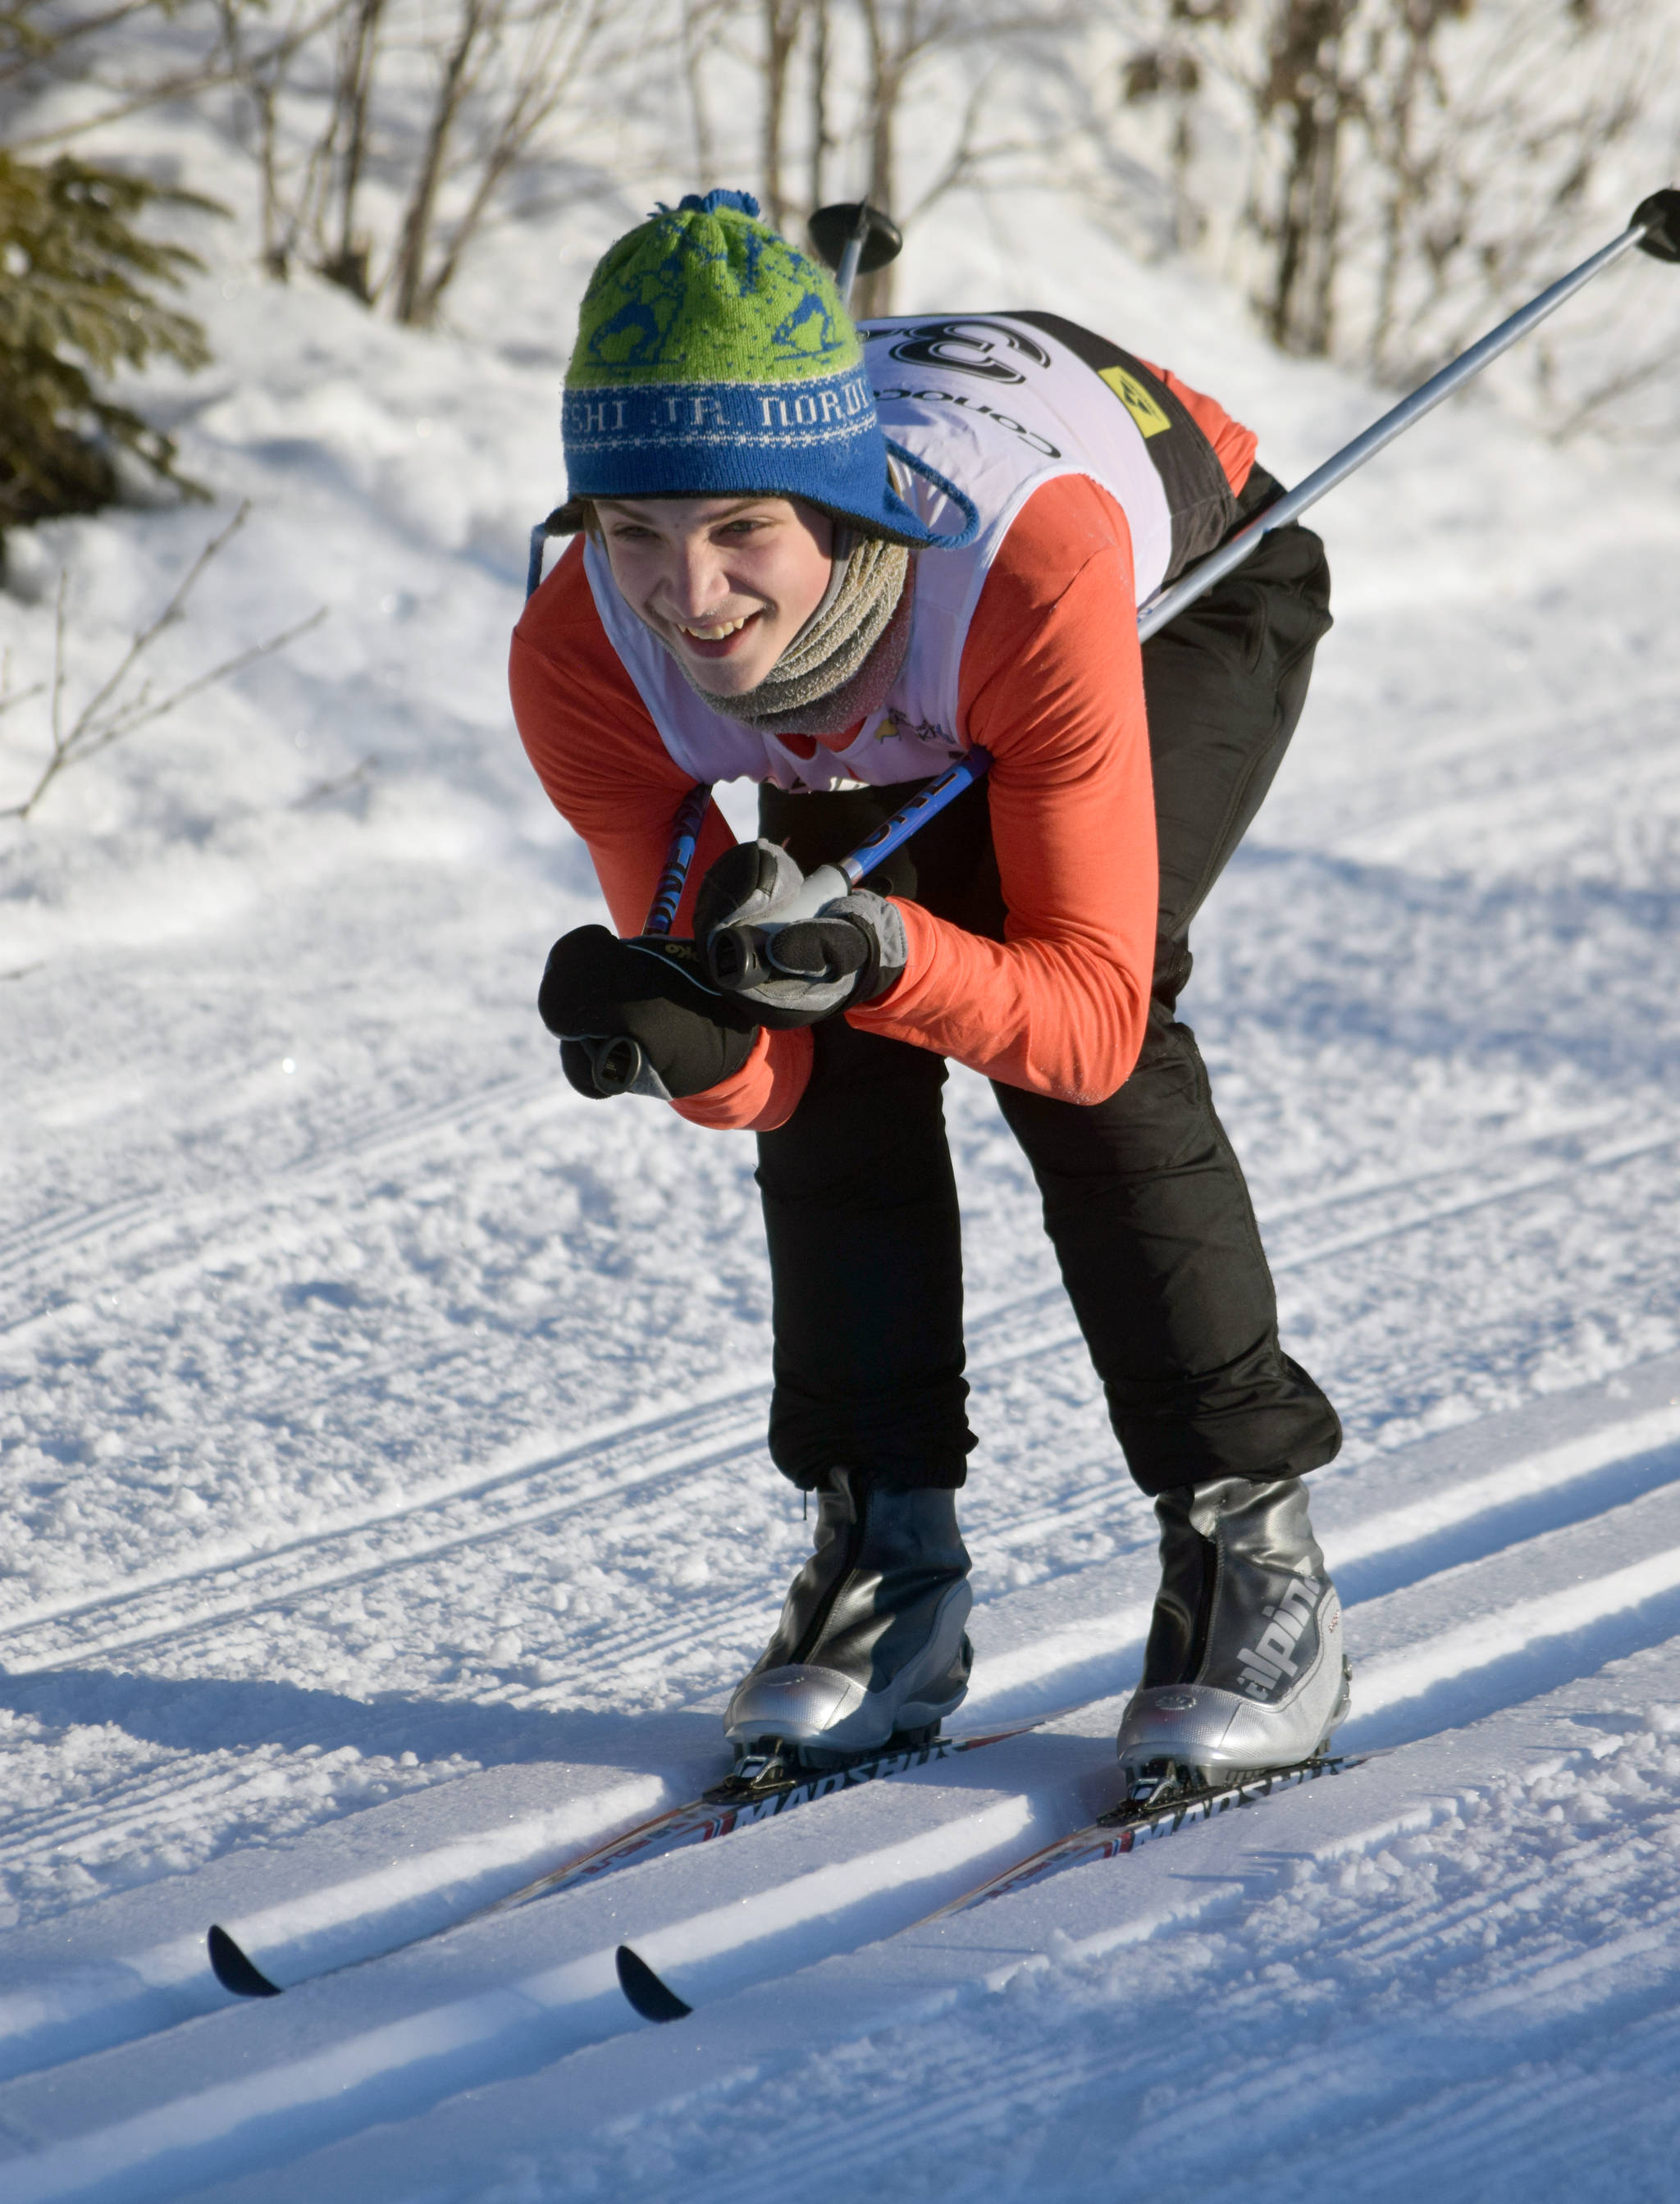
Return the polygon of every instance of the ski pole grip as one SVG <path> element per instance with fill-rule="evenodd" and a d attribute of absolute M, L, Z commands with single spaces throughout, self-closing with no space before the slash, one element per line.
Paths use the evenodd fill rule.
<path fill-rule="evenodd" d="M 775 939 L 785 927 L 817 916 L 827 905 L 845 897 L 855 884 L 839 866 L 823 865 L 806 877 L 794 894 L 763 913 L 757 920 L 714 929 L 705 947 L 712 976 L 722 989 L 738 991 L 779 975 L 781 970 L 775 957 Z"/>
<path fill-rule="evenodd" d="M 638 1042 L 626 1034 L 591 1044 L 592 1071 L 597 1089 L 605 1097 L 632 1091 L 644 1068 L 644 1054 Z"/>
<path fill-rule="evenodd" d="M 715 930 L 706 947 L 713 977 L 726 989 L 738 991 L 777 975 L 773 940 L 784 926 L 817 915 L 827 904 L 842 898 L 985 773 L 992 761 L 990 753 L 976 744 L 951 769 L 921 790 L 884 821 L 849 855 L 809 874 L 793 897 L 763 914 L 756 921 Z"/>
<path fill-rule="evenodd" d="M 1669 187 L 1659 191 L 1642 201 L 1633 216 L 1631 226 L 1643 228 L 1645 233 L 1640 240 L 1640 249 L 1657 258 L 1671 263 L 1680 262 L 1680 187 Z"/>
<path fill-rule="evenodd" d="M 668 1102 L 673 1099 L 639 1042 L 632 1036 L 622 1034 L 608 1038 L 583 1040 L 578 1044 L 587 1054 L 596 1093 L 607 1098 L 632 1094 Z"/>

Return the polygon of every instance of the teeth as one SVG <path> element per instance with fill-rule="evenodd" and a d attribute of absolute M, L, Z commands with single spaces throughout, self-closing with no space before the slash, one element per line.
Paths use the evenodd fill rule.
<path fill-rule="evenodd" d="M 751 614 L 734 620 L 703 626 L 677 623 L 682 631 L 699 639 L 712 641 L 722 639 L 745 627 Z"/>

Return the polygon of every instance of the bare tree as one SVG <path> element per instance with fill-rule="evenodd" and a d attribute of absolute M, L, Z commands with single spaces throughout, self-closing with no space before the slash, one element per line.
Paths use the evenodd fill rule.
<path fill-rule="evenodd" d="M 712 117 L 705 66 L 732 13 L 732 0 L 682 0 L 680 30 L 684 88 L 686 94 L 693 145 L 697 185 L 702 192 L 712 188 L 718 177 L 715 130 Z"/>
<path fill-rule="evenodd" d="M 1362 132 L 1376 172 L 1370 247 L 1380 260 L 1363 350 L 1368 363 L 1386 375 L 1404 374 L 1460 345 L 1487 315 L 1558 269 L 1559 253 L 1594 233 L 1600 184 L 1665 76 L 1660 9 L 1637 0 L 1552 0 L 1550 6 L 1515 10 L 1409 0 L 1388 26 L 1388 49 L 1373 78 L 1382 96 L 1367 99 Z"/>
<path fill-rule="evenodd" d="M 827 181 L 828 156 L 836 149 L 829 127 L 828 81 L 831 57 L 829 0 L 808 0 L 811 31 L 808 144 L 809 205 L 812 210 L 828 202 Z"/>
<path fill-rule="evenodd" d="M 335 233 L 322 266 L 323 272 L 365 301 L 371 299 L 370 276 L 371 244 L 356 227 L 357 202 L 370 151 L 371 111 L 381 27 L 387 0 L 356 0 L 339 15 L 339 51 L 333 110 L 324 151 L 333 164 L 332 197 Z"/>
<path fill-rule="evenodd" d="M 1671 78 L 1680 27 L 1675 0 L 1135 0 L 1137 31 L 1108 130 L 1133 148 L 1149 145 L 1174 200 L 1173 241 L 1201 238 L 1245 278 L 1261 323 L 1279 346 L 1299 353 L 1337 353 L 1391 378 L 1406 378 L 1437 363 L 1594 232 L 1594 205 L 1618 152 Z"/>
<path fill-rule="evenodd" d="M 28 76 L 81 73 L 90 45 L 133 18 L 152 10 L 158 0 L 117 0 L 77 13 L 48 0 L 6 0 L 0 7 L 0 86 L 9 86 Z"/>
<path fill-rule="evenodd" d="M 1207 226 L 1192 190 L 1192 176 L 1198 145 L 1197 125 L 1203 70 L 1195 54 L 1181 45 L 1145 49 L 1131 56 L 1123 66 L 1121 81 L 1123 103 L 1131 106 L 1160 98 L 1169 104 L 1168 169 L 1171 181 L 1172 244 L 1186 250 L 1197 241 Z"/>
<path fill-rule="evenodd" d="M 754 129 L 757 142 L 757 196 L 772 226 L 791 233 L 830 198 L 861 194 L 910 223 L 947 193 L 978 180 L 1010 154 L 1043 150 L 1042 137 L 1026 128 L 995 129 L 997 75 L 1005 62 L 1027 66 L 1026 39 L 1066 40 L 1095 0 L 677 0 L 682 71 L 693 150 L 690 181 L 700 188 L 747 181 L 729 157 Z M 902 153 L 909 113 L 924 92 L 939 119 L 934 130 L 919 132 L 910 161 Z M 856 304 L 864 315 L 887 311 L 892 276 L 887 273 L 860 284 Z M 729 112 L 741 118 L 732 131 L 720 123 Z"/>
<path fill-rule="evenodd" d="M 444 55 L 402 223 L 391 274 L 396 320 L 406 324 L 430 320 L 441 288 L 427 283 L 425 270 L 446 164 L 463 104 L 472 90 L 500 25 L 498 0 L 460 0 L 454 33 Z"/>
<path fill-rule="evenodd" d="M 249 107 L 251 150 L 259 175 L 259 256 L 268 273 L 284 279 L 294 257 L 316 234 L 331 164 L 339 106 L 335 98 L 329 129 L 311 148 L 302 165 L 302 181 L 294 187 L 283 167 L 282 112 L 300 63 L 335 33 L 350 8 L 351 0 L 291 0 L 282 13 L 252 4 L 252 0 L 212 0 L 222 49 L 228 56 L 229 80 L 238 86 Z"/>
<path fill-rule="evenodd" d="M 1264 74 L 1256 89 L 1256 116 L 1261 127 L 1281 126 L 1285 151 L 1269 181 L 1270 189 L 1256 195 L 1248 211 L 1250 226 L 1271 249 L 1271 265 L 1257 301 L 1273 340 L 1286 351 L 1321 354 L 1330 348 L 1344 204 L 1342 166 L 1344 127 L 1360 106 L 1357 83 L 1345 69 L 1344 46 L 1362 0 L 1279 0 L 1270 24 Z"/>
<path fill-rule="evenodd" d="M 561 106 L 581 90 L 582 65 L 610 11 L 608 0 L 459 0 L 454 27 L 437 74 L 389 270 L 386 276 L 396 321 L 423 325 L 430 323 L 503 183 Z M 367 296 L 365 247 L 357 246 L 344 255 Z M 359 137 L 346 143 L 366 143 L 366 96 L 355 112 Z M 446 188 L 457 185 L 454 214 L 443 214 Z M 362 0 L 377 21 L 383 0 Z M 347 193 L 343 231 L 350 236 L 349 200 Z"/>
<path fill-rule="evenodd" d="M 62 146 L 146 109 L 195 98 L 234 80 L 237 73 L 223 39 L 213 32 L 209 42 L 157 38 L 179 11 L 172 0 L 5 0 L 0 6 L 0 97 L 15 112 L 45 86 L 65 80 L 96 87 L 105 95 L 104 104 L 37 127 L 6 128 L 8 148 L 15 153 Z M 124 35 L 141 28 L 152 34 L 146 39 Z"/>
<path fill-rule="evenodd" d="M 1428 127 L 1428 120 L 1449 113 L 1454 97 L 1438 49 L 1437 34 L 1446 21 L 1467 17 L 1475 0 L 1401 0 L 1373 39 L 1373 59 L 1384 96 L 1367 101 L 1363 119 L 1380 172 L 1378 269 L 1367 356 L 1380 371 L 1387 367 L 1405 274 L 1421 210 L 1431 203 L 1439 187 L 1446 159 L 1446 145 Z"/>
<path fill-rule="evenodd" d="M 211 0 L 249 106 L 262 187 L 262 257 L 271 272 L 282 276 L 299 256 L 367 304 L 387 302 L 399 323 L 429 324 L 513 174 L 537 152 L 556 118 L 581 111 L 592 86 L 588 69 L 609 20 L 629 30 L 640 9 L 614 0 L 453 0 L 443 39 L 410 0 L 289 0 L 289 12 L 278 18 L 252 0 Z M 399 209 L 383 247 L 368 210 L 367 187 L 377 175 L 388 205 L 395 186 Z"/>
<path fill-rule="evenodd" d="M 787 211 L 784 185 L 784 139 L 793 56 L 808 10 L 807 0 L 761 0 L 763 27 L 763 80 L 762 154 L 762 195 L 767 216 L 773 227 L 781 228 Z"/>
<path fill-rule="evenodd" d="M 864 88 L 853 136 L 864 197 L 906 227 L 953 190 L 980 181 L 1007 158 L 1042 157 L 1048 148 L 1043 133 L 1018 119 L 1002 133 L 990 127 L 998 80 L 1006 67 L 1016 75 L 1016 107 L 1020 110 L 1036 40 L 1042 49 L 1077 33 L 1087 12 L 1074 0 L 1020 0 L 988 6 L 985 0 L 850 0 L 861 38 Z M 919 148 L 916 190 L 911 192 L 901 156 L 901 135 L 911 101 L 927 77 L 940 68 L 947 73 L 946 104 L 955 111 L 955 125 Z M 891 264 L 859 284 L 857 309 L 864 318 L 890 312 L 896 271 Z"/>

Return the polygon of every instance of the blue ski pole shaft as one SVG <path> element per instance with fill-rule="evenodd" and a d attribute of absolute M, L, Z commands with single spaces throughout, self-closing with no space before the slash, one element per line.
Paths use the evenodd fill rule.
<path fill-rule="evenodd" d="M 838 868 L 854 887 L 986 773 L 992 762 L 990 753 L 976 744 L 945 773 L 919 791 L 860 844 L 853 852 L 839 861 Z"/>
<path fill-rule="evenodd" d="M 816 906 L 847 892 L 984 774 L 992 761 L 989 754 L 976 745 L 947 773 L 923 788 L 837 865 L 823 866 L 806 881 L 801 901 Z M 668 935 L 681 896 L 711 790 L 699 784 L 686 797 L 675 820 L 667 858 L 644 929 L 644 935 Z M 627 1036 L 589 1043 L 597 1087 L 605 1094 L 634 1091 L 657 1091 L 644 1086 L 647 1068 L 642 1046 Z"/>
<path fill-rule="evenodd" d="M 668 938 L 678 909 L 712 793 L 710 784 L 696 784 L 683 798 L 674 817 L 666 856 L 640 938 Z M 580 1044 L 590 1056 L 596 1087 L 603 1096 L 636 1091 L 662 1092 L 656 1085 L 647 1087 L 649 1069 L 641 1044 L 627 1034 L 607 1039 L 585 1039 Z"/>
<path fill-rule="evenodd" d="M 643 930 L 644 935 L 667 936 L 671 932 L 712 791 L 710 784 L 697 784 L 683 800 L 674 819 L 666 859 Z"/>
<path fill-rule="evenodd" d="M 921 789 L 849 854 L 810 877 L 827 900 L 855 886 L 985 773 L 992 761 L 990 754 L 977 745 L 941 776 Z M 675 821 L 666 863 L 644 933 L 663 934 L 670 932 L 711 788 L 698 785 L 686 799 Z"/>

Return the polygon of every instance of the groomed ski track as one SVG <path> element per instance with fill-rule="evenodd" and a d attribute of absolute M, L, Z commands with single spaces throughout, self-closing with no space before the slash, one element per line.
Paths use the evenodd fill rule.
<path fill-rule="evenodd" d="M 330 601 L 322 637 L 137 751 L 66 781 L 6 859 L 0 1227 L 0 2191 L 8 2204 L 559 2204 L 559 2200 L 1104 2204 L 1137 2187 L 1160 2200 L 1668 2198 L 1680 2122 L 1680 782 L 1675 497 L 1628 458 L 1546 447 L 1475 400 L 1327 506 L 1339 612 L 1295 754 L 1202 922 L 1186 1001 L 1255 1188 L 1292 1347 L 1338 1400 L 1350 1436 L 1314 1507 L 1347 1609 L 1361 1769 L 925 1930 L 932 1909 L 1110 1801 L 1113 1722 L 1137 1666 L 1154 1572 L 1149 1512 L 1122 1476 L 1017 1155 L 977 1082 L 953 1079 L 948 1105 L 966 1220 L 977 1455 L 963 1515 L 976 1561 L 977 1680 L 964 1726 L 1089 1703 L 1045 1733 L 834 1800 L 405 1954 L 394 1948 L 697 1789 L 718 1772 L 718 1696 L 757 1649 L 808 1531 L 763 1454 L 768 1307 L 749 1146 L 565 1090 L 530 1008 L 549 939 L 599 912 L 577 846 L 548 818 L 505 720 L 500 667 L 580 272 L 630 205 L 557 242 L 566 280 L 529 307 L 536 364 L 442 332 L 418 347 L 311 281 L 260 290 L 215 234 L 203 295 L 226 386 L 181 428 L 186 468 L 258 510 L 204 616 L 230 644 Z M 1183 276 L 1133 267 L 1053 205 L 1018 240 L 1058 304 L 1174 365 L 1265 424 L 1261 455 L 1291 478 L 1381 403 L 1327 370 L 1279 361 Z M 203 540 L 204 515 L 122 513 L 68 530 L 80 648 L 112 650 Z M 697 2009 L 680 2027 L 643 2027 L 612 1976 L 627 1938 Z M 262 2006 L 228 2000 L 204 1957 L 217 1918 L 289 1990 Z M 50 592 L 15 612 L 23 681 L 50 644 Z M 487 262 L 482 325 L 530 285 Z M 989 245 L 965 296 L 1011 294 Z"/>
<path fill-rule="evenodd" d="M 18 2148 L 3 2169 L 14 2204 L 58 2196 L 167 2197 L 198 2193 L 254 2159 L 288 2169 L 227 2193 L 409 2195 L 435 2123 L 448 2142 L 458 2091 L 540 2068 L 510 2118 L 555 2120 L 580 2137 L 632 2112 L 650 2077 L 645 2057 L 626 2042 L 615 2082 L 609 2046 L 638 2030 L 613 1980 L 612 1947 L 624 1935 L 701 2011 L 675 2060 L 683 2089 L 739 2078 L 744 2041 L 816 2046 L 922 2025 L 956 1993 L 995 1992 L 1024 1968 L 1087 1966 L 1123 1944 L 1185 1933 L 1303 1872 L 1385 1874 L 1396 1841 L 1456 1817 L 1570 1787 L 1652 1735 L 1627 1720 L 1649 1662 L 1680 1692 L 1680 1667 L 1665 1644 L 1680 1625 L 1680 1357 L 1589 1391 L 1412 1449 L 1387 1464 L 1384 1512 L 1325 1520 L 1361 1659 L 1361 1713 L 1340 1741 L 1388 1751 L 1359 1771 L 986 1908 L 979 1916 L 899 1936 L 922 1915 L 1111 1800 L 1113 1700 L 1048 1733 L 842 1798 L 567 1897 L 254 2009 L 232 2006 L 207 1975 L 201 1928 L 254 1864 L 234 1858 L 145 1895 L 91 1905 L 46 1937 L 15 1939 L 0 2130 Z M 487 1797 L 483 1831 L 426 1849 L 423 1803 L 376 1809 L 276 1858 L 270 1905 L 234 1923 L 281 1977 L 372 1950 L 426 1905 L 459 1904 L 547 1844 L 575 1846 L 648 1803 L 649 1780 L 572 1769 L 519 1772 L 544 1809 L 499 1830 Z M 996 1601 L 979 1650 L 1000 1681 L 975 1711 L 1005 1712 L 1012 1667 L 1054 1690 L 1106 1638 L 1113 1658 L 1135 1660 L 1143 1605 L 1111 1581 L 1112 1609 L 1083 1626 L 1009 1645 L 1008 1625 L 1032 1593 Z M 418 2158 L 389 2162 L 392 2119 L 413 2123 Z M 324 2145 L 350 2157 L 293 2165 Z M 365 2151 L 339 2139 L 377 2126 Z M 1664 1936 L 1659 1910 L 1637 1950 Z"/>

